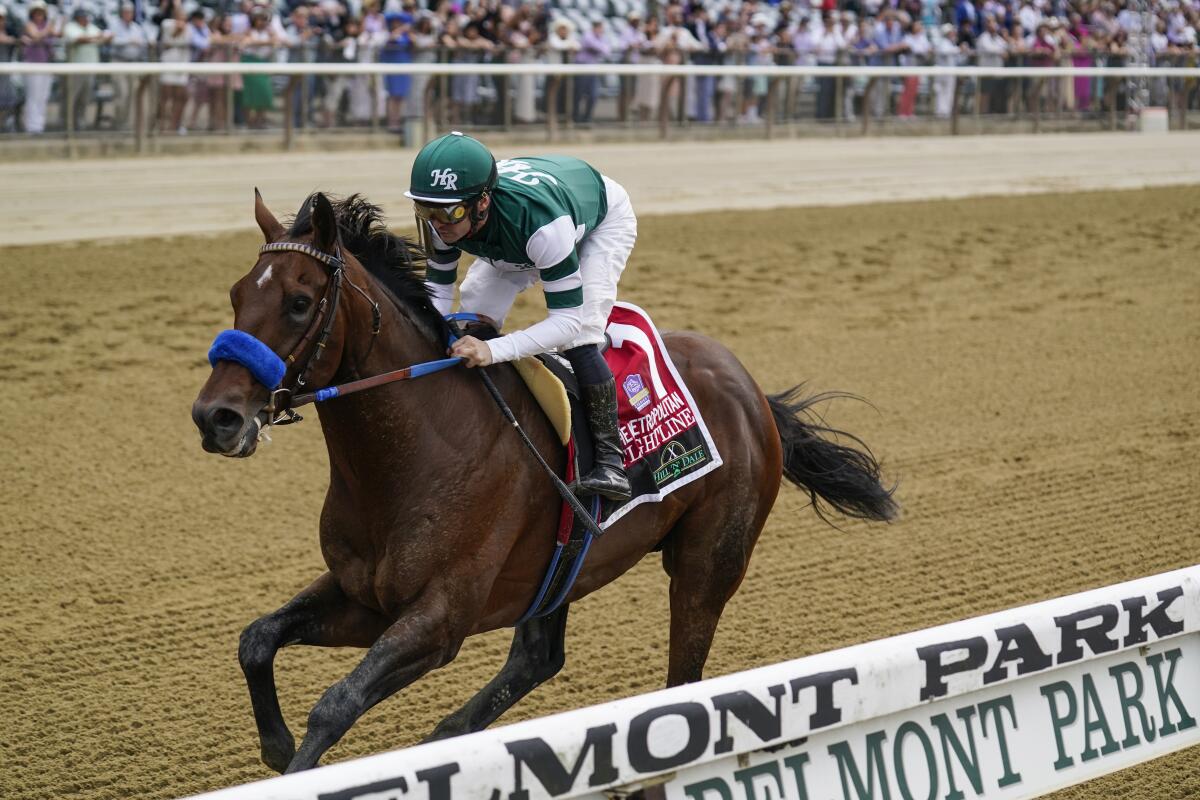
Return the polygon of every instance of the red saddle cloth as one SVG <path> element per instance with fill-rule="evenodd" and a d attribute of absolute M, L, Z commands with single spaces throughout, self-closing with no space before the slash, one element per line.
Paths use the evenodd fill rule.
<path fill-rule="evenodd" d="M 719 467 L 722 461 L 696 403 L 669 356 L 656 327 L 644 310 L 632 304 L 618 301 L 609 315 L 606 331 L 611 343 L 604 356 L 616 380 L 620 429 L 625 465 L 633 490 L 633 497 L 600 523 L 605 529 L 642 503 L 660 501 L 673 491 Z"/>

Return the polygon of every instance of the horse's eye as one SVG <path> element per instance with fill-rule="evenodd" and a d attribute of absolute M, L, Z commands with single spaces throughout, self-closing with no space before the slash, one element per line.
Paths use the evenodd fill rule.
<path fill-rule="evenodd" d="M 289 312 L 295 315 L 302 315 L 306 313 L 311 306 L 312 302 L 309 297 L 301 295 L 293 298 L 289 304 Z"/>

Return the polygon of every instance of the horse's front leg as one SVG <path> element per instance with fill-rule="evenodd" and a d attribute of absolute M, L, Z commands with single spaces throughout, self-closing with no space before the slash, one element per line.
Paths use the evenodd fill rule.
<path fill-rule="evenodd" d="M 565 662 L 565 632 L 568 606 L 564 605 L 548 616 L 535 618 L 517 626 L 507 660 L 499 674 L 461 708 L 441 721 L 425 741 L 432 741 L 483 730 L 539 685 L 555 676 Z"/>
<path fill-rule="evenodd" d="M 431 597 L 427 595 L 411 607 L 372 644 L 365 657 L 349 675 L 326 690 L 309 714 L 307 730 L 300 747 L 285 772 L 291 773 L 315 767 L 319 760 L 367 710 L 430 671 L 447 663 L 456 655 L 471 625 L 452 625 L 445 596 Z"/>
<path fill-rule="evenodd" d="M 255 621 L 243 631 L 239 645 L 239 660 L 246 679 L 260 739 L 262 760 L 270 768 L 282 773 L 294 757 L 295 749 L 294 739 L 285 722 L 279 705 L 273 673 L 273 662 L 276 652 L 282 647 L 293 644 L 369 647 L 390 624 L 385 617 L 348 599 L 329 573 L 325 573 L 280 609 Z"/>

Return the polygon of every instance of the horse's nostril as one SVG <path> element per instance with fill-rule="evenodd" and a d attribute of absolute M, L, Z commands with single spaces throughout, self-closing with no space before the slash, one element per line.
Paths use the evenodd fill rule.
<path fill-rule="evenodd" d="M 242 415 L 231 409 L 220 407 L 213 410 L 210 415 L 210 430 L 219 437 L 235 435 L 243 427 L 244 419 Z"/>

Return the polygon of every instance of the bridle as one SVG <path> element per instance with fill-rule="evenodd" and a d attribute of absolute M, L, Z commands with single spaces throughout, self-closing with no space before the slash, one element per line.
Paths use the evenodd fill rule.
<path fill-rule="evenodd" d="M 260 255 L 273 252 L 296 252 L 310 257 L 324 265 L 330 273 L 325 290 L 318 304 L 317 311 L 304 334 L 288 355 L 283 359 L 289 372 L 315 339 L 315 346 L 299 370 L 291 389 L 283 385 L 271 391 L 266 410 L 266 424 L 271 425 L 283 425 L 301 421 L 302 417 L 292 409 L 297 393 L 306 389 L 308 375 L 323 353 L 335 322 L 341 294 L 343 280 L 370 304 L 372 311 L 371 341 L 364 359 L 369 355 L 381 329 L 382 317 L 379 305 L 368 293 L 345 276 L 345 266 L 340 243 L 335 244 L 334 253 L 327 253 L 312 245 L 296 242 L 276 242 L 263 245 L 259 250 Z"/>

